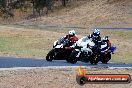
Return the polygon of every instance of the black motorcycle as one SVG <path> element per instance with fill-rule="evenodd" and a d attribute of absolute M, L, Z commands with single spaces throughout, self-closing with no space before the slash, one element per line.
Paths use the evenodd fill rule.
<path fill-rule="evenodd" d="M 67 59 L 71 53 L 73 49 L 72 48 L 68 49 L 65 48 L 70 46 L 69 40 L 68 40 L 63 37 L 58 40 L 54 42 L 53 49 L 50 50 L 46 57 L 47 62 L 48 61 L 57 60 L 67 60 L 65 61 L 69 62 L 69 59 Z"/>

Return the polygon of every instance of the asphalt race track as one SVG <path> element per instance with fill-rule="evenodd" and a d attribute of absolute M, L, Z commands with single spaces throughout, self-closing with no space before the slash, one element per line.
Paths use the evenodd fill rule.
<path fill-rule="evenodd" d="M 15 69 L 20 68 L 18 69 L 24 68 L 22 69 L 34 68 L 38 67 L 47 68 L 69 68 L 67 67 L 73 68 L 79 66 L 95 67 L 111 68 L 128 68 L 132 69 L 132 64 L 117 63 L 113 63 L 111 62 L 107 64 L 98 63 L 98 65 L 91 65 L 90 63 L 86 63 L 78 61 L 76 64 L 72 64 L 68 63 L 64 60 L 55 60 L 51 62 L 48 62 L 44 59 L 40 59 L 26 58 L 22 58 L 6 57 L 0 57 L 0 70 L 3 69 L 13 69 L 11 68 Z"/>

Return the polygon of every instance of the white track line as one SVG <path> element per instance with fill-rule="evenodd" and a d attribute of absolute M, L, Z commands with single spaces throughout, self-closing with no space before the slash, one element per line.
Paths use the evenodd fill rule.
<path fill-rule="evenodd" d="M 46 67 L 20 67 L 6 68 L 0 68 L 0 71 L 10 70 L 8 71 L 13 70 L 27 70 L 40 69 L 59 69 L 72 68 L 76 68 L 80 66 L 48 66 Z M 89 69 L 87 68 L 91 69 L 92 68 L 100 68 L 113 69 L 132 69 L 132 67 L 96 67 L 92 66 L 94 67 L 82 66 L 81 67 Z"/>

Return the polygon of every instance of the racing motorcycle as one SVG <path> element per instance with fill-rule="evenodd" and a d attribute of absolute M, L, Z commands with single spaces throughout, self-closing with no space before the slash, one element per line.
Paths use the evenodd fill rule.
<path fill-rule="evenodd" d="M 116 46 L 114 45 L 112 45 L 109 49 L 107 43 L 102 43 L 101 41 L 101 47 L 99 47 L 101 48 L 97 47 L 93 49 L 93 53 L 91 57 L 93 58 L 90 58 L 90 63 L 93 64 L 97 64 L 100 60 L 103 64 L 107 64 L 108 62 L 111 58 L 111 54 L 115 54 L 114 53 L 116 49 Z"/>
<path fill-rule="evenodd" d="M 107 44 L 102 44 L 101 42 L 101 48 L 97 47 L 94 42 L 87 37 L 82 37 L 84 38 L 79 39 L 76 43 L 75 49 L 73 50 L 69 58 L 71 62 L 69 63 L 75 63 L 80 60 L 80 61 L 88 63 L 86 62 L 90 62 L 91 64 L 95 64 L 95 65 L 100 61 L 105 64 L 107 64 L 107 63 L 111 58 L 111 54 L 115 54 L 114 53 L 116 49 L 116 45 L 115 47 L 114 45 L 110 47 L 107 51 L 105 50 L 107 46 Z"/>
<path fill-rule="evenodd" d="M 97 61 L 98 57 L 97 59 L 93 54 L 95 52 L 92 51 L 95 45 L 95 43 L 86 36 L 87 37 L 84 37 L 78 40 L 76 43 L 75 47 L 70 56 L 68 59 L 71 60 L 69 62 L 74 64 L 75 63 L 78 61 L 86 62 L 86 63 L 90 61 L 92 64 L 97 63 L 98 63 L 98 59 Z"/>
<path fill-rule="evenodd" d="M 108 62 L 111 58 L 111 54 L 115 54 L 114 53 L 116 49 L 116 47 L 117 46 L 113 45 L 108 49 L 106 49 L 107 45 L 108 44 L 102 44 L 100 50 L 100 57 L 99 57 L 101 62 L 104 64 L 107 64 Z"/>
<path fill-rule="evenodd" d="M 73 49 L 72 48 L 66 49 L 66 47 L 69 47 L 70 43 L 69 45 L 69 40 L 68 40 L 63 37 L 54 42 L 53 47 L 49 52 L 46 57 L 47 62 L 48 61 L 57 60 L 67 60 L 65 61 L 69 62 L 69 59 L 67 59 L 71 53 Z"/>

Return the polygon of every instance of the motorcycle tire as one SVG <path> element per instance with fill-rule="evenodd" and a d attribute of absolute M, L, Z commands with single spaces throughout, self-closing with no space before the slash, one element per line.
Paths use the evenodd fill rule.
<path fill-rule="evenodd" d="M 108 62 L 111 58 L 111 54 L 109 53 L 105 56 L 101 56 L 101 61 L 103 64 L 107 64 Z"/>
<path fill-rule="evenodd" d="M 73 51 L 70 56 L 67 60 L 67 62 L 74 64 L 78 61 L 76 56 L 77 52 L 75 51 Z"/>
<path fill-rule="evenodd" d="M 94 65 L 97 65 L 99 61 L 98 55 L 94 55 L 90 57 L 90 63 Z"/>
<path fill-rule="evenodd" d="M 89 62 L 89 58 L 83 58 L 82 57 L 81 62 L 88 63 Z"/>
<path fill-rule="evenodd" d="M 70 63 L 70 59 L 68 58 L 66 58 L 66 60 L 69 64 Z"/>
<path fill-rule="evenodd" d="M 53 49 L 50 51 L 49 52 L 46 57 L 46 60 L 51 62 L 55 57 L 55 50 Z"/>

